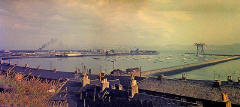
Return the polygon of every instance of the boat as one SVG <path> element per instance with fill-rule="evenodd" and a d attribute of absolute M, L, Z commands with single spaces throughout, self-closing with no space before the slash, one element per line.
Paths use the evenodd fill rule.
<path fill-rule="evenodd" d="M 166 61 L 167 60 L 173 59 L 170 57 L 166 57 Z"/>
<path fill-rule="evenodd" d="M 94 57 L 93 59 L 99 60 L 101 58 Z"/>
<path fill-rule="evenodd" d="M 54 55 L 57 57 L 75 57 L 82 56 L 82 54 L 80 53 L 75 53 L 71 52 L 65 53 L 66 52 L 62 53 L 58 53 Z"/>
<path fill-rule="evenodd" d="M 160 54 L 156 51 L 144 50 L 135 49 L 137 50 L 132 50 L 130 51 L 130 55 L 156 55 Z"/>

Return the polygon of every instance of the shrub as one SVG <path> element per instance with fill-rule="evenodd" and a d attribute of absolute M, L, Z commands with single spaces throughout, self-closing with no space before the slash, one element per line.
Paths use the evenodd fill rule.
<path fill-rule="evenodd" d="M 3 84 L 12 86 L 14 90 L 10 92 L 1 92 L 0 95 L 0 103 L 3 104 L 17 104 L 23 106 L 45 107 L 50 103 L 49 102 L 50 98 L 54 96 L 55 94 L 59 92 L 62 87 L 66 82 L 61 82 L 58 80 L 54 80 L 50 81 L 46 80 L 44 81 L 37 77 L 31 76 L 33 77 L 25 76 L 21 76 L 21 74 L 11 73 L 11 76 L 4 76 L 0 75 L 0 85 Z"/>

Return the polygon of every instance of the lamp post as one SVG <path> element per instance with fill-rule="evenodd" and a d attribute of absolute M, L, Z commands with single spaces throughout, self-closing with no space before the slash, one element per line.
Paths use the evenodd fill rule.
<path fill-rule="evenodd" d="M 114 60 L 110 62 L 114 63 L 113 64 L 113 71 L 115 67 L 114 66 L 115 61 Z"/>

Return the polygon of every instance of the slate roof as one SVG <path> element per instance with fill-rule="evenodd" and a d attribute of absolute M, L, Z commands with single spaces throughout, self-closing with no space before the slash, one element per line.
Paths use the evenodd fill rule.
<path fill-rule="evenodd" d="M 224 85 L 220 87 L 213 87 L 213 81 L 197 80 L 188 80 L 170 79 L 166 79 L 160 80 L 152 78 L 148 78 L 138 83 L 138 85 L 139 89 L 144 90 L 154 91 L 155 92 L 166 93 L 183 96 L 195 98 L 208 100 L 215 101 L 222 101 L 222 92 L 226 92 L 229 96 L 230 100 L 233 104 L 240 104 L 240 90 L 239 86 L 229 85 Z"/>

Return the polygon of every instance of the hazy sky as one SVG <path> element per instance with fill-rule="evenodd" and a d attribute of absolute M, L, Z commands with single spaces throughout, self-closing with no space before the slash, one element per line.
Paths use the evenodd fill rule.
<path fill-rule="evenodd" d="M 89 48 L 113 46 L 118 46 L 123 47 L 130 46 L 141 47 L 145 46 L 154 47 L 162 47 L 170 45 L 191 45 L 195 42 L 204 42 L 210 45 L 222 45 L 239 43 L 240 39 L 240 2 L 237 0 L 234 1 L 228 0 L 148 0 L 0 0 L 0 49 L 36 49 L 53 38 L 59 40 L 49 47 L 51 49 L 70 49 Z"/>

